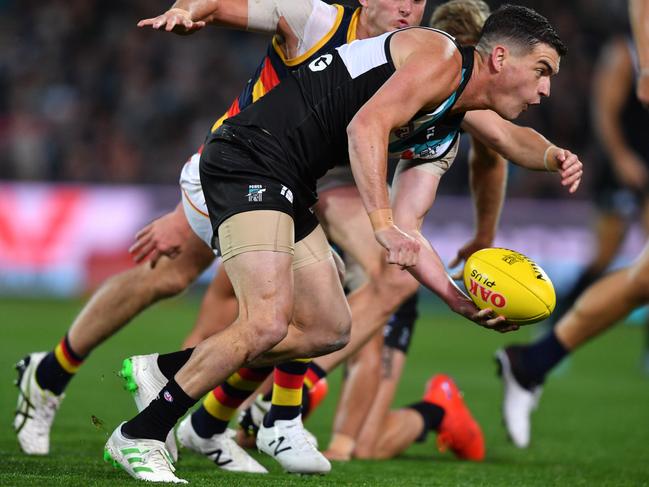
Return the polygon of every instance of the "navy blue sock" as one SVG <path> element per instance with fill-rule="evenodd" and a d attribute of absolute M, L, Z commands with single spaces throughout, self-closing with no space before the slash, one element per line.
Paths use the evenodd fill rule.
<path fill-rule="evenodd" d="M 66 334 L 59 344 L 50 352 L 45 356 L 36 369 L 36 382 L 44 389 L 49 390 L 55 394 L 59 395 L 63 393 L 69 382 L 82 364 L 86 357 L 78 354 L 71 347 L 67 334 Z"/>
<path fill-rule="evenodd" d="M 191 416 L 192 425 L 196 433 L 203 438 L 210 438 L 214 435 L 224 433 L 228 425 L 228 421 L 222 421 L 217 419 L 208 412 L 202 404 Z"/>
<path fill-rule="evenodd" d="M 552 370 L 569 352 L 558 340 L 554 330 L 550 330 L 546 335 L 530 345 L 520 348 L 518 360 L 515 360 L 513 366 L 517 380 L 525 387 L 532 387 L 543 383 L 548 372 Z"/>

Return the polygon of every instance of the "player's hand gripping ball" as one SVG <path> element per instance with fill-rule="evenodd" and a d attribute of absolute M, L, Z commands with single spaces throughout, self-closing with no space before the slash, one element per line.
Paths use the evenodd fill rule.
<path fill-rule="evenodd" d="M 490 308 L 496 313 L 505 317 L 509 322 L 521 325 L 531 324 L 548 318 L 555 308 L 556 296 L 552 282 L 540 266 L 523 254 L 512 250 L 501 248 L 488 248 L 477 251 L 469 257 L 464 268 L 464 283 L 470 296 L 479 309 Z"/>

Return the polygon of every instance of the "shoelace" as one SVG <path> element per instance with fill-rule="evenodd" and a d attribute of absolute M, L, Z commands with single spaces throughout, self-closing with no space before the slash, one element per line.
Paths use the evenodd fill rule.
<path fill-rule="evenodd" d="M 37 419 L 42 419 L 46 421 L 48 425 L 52 423 L 55 414 L 61 402 L 62 396 L 58 396 L 48 391 L 44 390 L 40 393 L 44 395 L 44 407 L 36 408 L 34 404 L 23 390 L 19 386 L 19 391 L 21 398 L 24 403 L 23 410 L 17 409 L 15 414 L 24 416 L 21 425 L 15 430 L 20 431 L 28 419 L 36 420 Z M 49 430 L 48 426 L 38 421 L 35 424 L 39 426 L 38 430 Z"/>
<path fill-rule="evenodd" d="M 175 468 L 171 462 L 168 454 L 161 448 L 156 446 L 141 454 L 142 464 L 151 467 L 155 472 L 164 471 L 168 471 L 171 473 L 175 472 Z"/>
<path fill-rule="evenodd" d="M 291 444 L 292 442 L 297 450 L 305 450 L 303 449 L 313 450 L 314 448 L 312 444 L 308 440 L 303 428 L 296 424 L 292 424 L 286 428 L 286 436 L 290 438 Z"/>

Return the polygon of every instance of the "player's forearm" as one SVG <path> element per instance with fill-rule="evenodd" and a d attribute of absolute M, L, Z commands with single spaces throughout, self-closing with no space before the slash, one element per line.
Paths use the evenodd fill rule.
<path fill-rule="evenodd" d="M 522 167 L 533 170 L 548 171 L 546 170 L 557 171 L 557 164 L 546 150 L 553 145 L 538 132 L 530 128 L 518 126 L 502 118 L 492 111 L 486 110 L 468 112 L 462 125 L 473 136 L 488 147 L 499 153 L 507 159 Z"/>
<path fill-rule="evenodd" d="M 248 29 L 248 0 L 177 0 L 170 9 L 178 9 L 188 11 L 193 22 L 203 21 L 209 24 L 234 28 L 237 29 Z"/>
<path fill-rule="evenodd" d="M 436 251 L 425 238 L 419 233 L 417 233 L 417 238 L 421 246 L 419 255 L 419 259 L 416 266 L 408 268 L 408 270 L 414 278 L 431 291 L 439 296 L 444 302 L 450 306 L 458 292 L 451 279 L 447 273 L 445 267 Z"/>
<path fill-rule="evenodd" d="M 641 70 L 647 74 L 644 75 L 649 75 L 649 0 L 629 0 L 629 11 L 632 29 L 633 32 Z"/>
<path fill-rule="evenodd" d="M 507 161 L 496 152 L 489 149 L 479 142 L 474 141 L 469 155 L 470 183 L 474 206 L 476 233 L 476 237 L 488 246 L 492 244 L 495 237 L 505 195 L 508 169 Z"/>
<path fill-rule="evenodd" d="M 388 137 L 383 135 L 384 130 L 375 124 L 368 123 L 363 119 L 355 117 L 347 128 L 349 155 L 352 172 L 364 206 L 368 214 L 372 214 L 378 210 L 385 210 L 390 208 L 386 179 L 387 175 L 387 163 L 386 159 L 387 149 L 386 141 Z"/>
<path fill-rule="evenodd" d="M 622 129 L 619 123 L 619 114 L 611 113 L 611 109 L 600 106 L 595 107 L 593 111 L 593 120 L 595 130 L 599 138 L 603 148 L 612 160 L 622 157 L 624 153 L 628 152 L 629 148 L 624 136 Z"/>
<path fill-rule="evenodd" d="M 219 6 L 222 0 L 177 0 L 169 9 L 180 9 L 189 12 L 192 20 L 195 21 L 204 20 L 209 21 L 210 16 L 218 12 Z"/>

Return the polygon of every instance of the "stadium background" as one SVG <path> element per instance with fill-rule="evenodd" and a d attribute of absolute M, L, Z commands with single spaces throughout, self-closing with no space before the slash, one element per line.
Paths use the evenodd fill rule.
<path fill-rule="evenodd" d="M 170 210 L 178 201 L 177 179 L 181 165 L 202 141 L 207 129 L 229 104 L 260 59 L 267 41 L 266 37 L 211 28 L 188 39 L 135 28 L 137 20 L 162 12 L 168 4 L 151 0 L 21 0 L 0 0 L 0 329 L 3 335 L 0 359 L 0 485 L 113 485 L 127 480 L 100 463 L 100 452 L 108 430 L 134 410 L 113 372 L 124 355 L 174 349 L 193 322 L 200 294 L 194 293 L 155 307 L 94 353 L 73 384 L 53 431 L 53 456 L 44 460 L 21 456 L 8 425 L 15 398 L 10 365 L 27 351 L 52 348 L 89 294 L 104 278 L 132 264 L 126 251 L 136 231 L 146 222 Z M 427 299 L 398 401 L 403 404 L 420 394 L 425 379 L 442 367 L 459 381 L 486 433 L 489 454 L 486 465 L 460 465 L 447 454 L 429 462 L 434 440 L 410 449 L 404 459 L 391 462 L 356 462 L 335 468 L 331 476 L 308 483 L 314 485 L 648 485 L 649 474 L 646 459 L 649 425 L 646 414 L 649 392 L 638 366 L 642 335 L 637 327 L 621 327 L 585 350 L 550 387 L 534 425 L 540 438 L 527 453 L 514 450 L 506 441 L 498 417 L 499 388 L 488 358 L 499 345 L 515 340 L 524 341 L 536 332 L 533 326 L 505 338 L 471 326 L 441 308 L 432 297 Z M 586 165 L 586 181 L 576 196 L 566 196 L 554 176 L 511 168 L 505 208 L 496 244 L 522 250 L 542 263 L 560 290 L 568 286 L 591 253 L 592 176 L 601 158 L 590 127 L 588 95 L 594 60 L 608 35 L 626 27 L 626 1 L 597 0 L 542 0 L 517 2 L 536 8 L 556 24 L 570 51 L 552 84 L 552 96 L 518 121 L 538 129 L 556 143 L 577 152 Z M 472 215 L 464 151 L 442 183 L 439 197 L 424 229 L 447 262 L 472 233 Z M 332 378 L 332 395 L 309 426 L 326 445 L 338 379 Z M 266 479 L 223 477 L 227 485 L 300 485 L 304 482 L 287 478 L 266 461 L 273 474 Z M 201 458 L 187 457 L 190 480 L 211 482 L 215 473 Z M 618 264 L 629 261 L 642 246 L 645 236 L 634 226 Z M 95 428 L 88 422 L 92 414 L 100 419 Z M 439 3 L 429 0 L 427 12 Z M 489 1 L 493 9 L 503 2 Z"/>
<path fill-rule="evenodd" d="M 180 167 L 199 145 L 213 122 L 224 111 L 261 58 L 267 40 L 264 36 L 212 28 L 187 38 L 136 29 L 137 20 L 163 11 L 162 2 L 81 0 L 77 1 L 0 1 L 0 254 L 0 293 L 71 295 L 94 288 L 104 277 L 131 264 L 125 251 L 138 227 L 172 208 L 178 200 L 177 181 Z M 586 179 L 576 196 L 568 196 L 553 175 L 529 172 L 511 165 L 505 211 L 497 244 L 529 253 L 545 265 L 561 291 L 590 256 L 591 181 L 601 160 L 591 131 L 589 115 L 589 80 L 599 47 L 611 33 L 626 28 L 626 2 L 597 0 L 568 2 L 554 1 L 521 1 L 540 10 L 556 24 L 570 50 L 552 87 L 552 96 L 519 120 L 541 131 L 554 142 L 575 151 L 586 164 Z M 426 232 L 448 262 L 455 248 L 471 235 L 472 215 L 467 195 L 466 139 L 463 152 L 441 184 L 439 203 L 427 221 Z M 635 228 L 622 256 L 623 263 L 636 254 L 645 237 Z M 426 20 L 438 2 L 428 2 Z M 491 1 L 492 8 L 503 2 Z"/>

